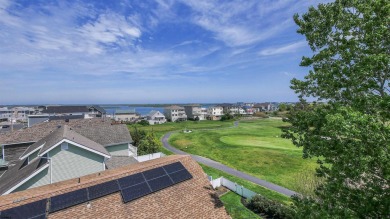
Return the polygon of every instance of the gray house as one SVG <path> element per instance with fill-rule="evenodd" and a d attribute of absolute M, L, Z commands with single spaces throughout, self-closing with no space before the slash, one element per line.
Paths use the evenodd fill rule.
<path fill-rule="evenodd" d="M 167 107 L 164 110 L 164 114 L 167 120 L 170 120 L 171 122 L 180 121 L 186 121 L 187 119 L 187 115 L 186 115 L 184 107 L 179 106 L 175 105 Z"/>
<path fill-rule="evenodd" d="M 0 178 L 0 194 L 7 194 L 13 192 L 35 187 L 81 176 L 137 162 L 133 156 L 137 156 L 137 149 L 131 143 L 133 142 L 129 132 L 125 125 L 112 125 L 110 123 L 94 120 L 94 122 L 83 124 L 75 123 L 71 126 L 67 123 L 57 126 L 49 131 L 47 135 L 34 143 L 29 145 L 20 155 L 17 159 L 11 162 L 4 174 Z M 7 155 L 8 158 L 13 151 Z M 40 126 L 35 126 L 31 128 L 36 128 Z M 28 141 L 34 141 L 33 138 Z"/>
<path fill-rule="evenodd" d="M 0 180 L 0 194 L 8 194 L 12 192 L 19 191 L 43 185 L 57 182 L 105 170 L 105 160 L 111 158 L 111 156 L 104 146 L 89 139 L 76 132 L 70 127 L 66 125 L 59 128 L 37 142 L 28 147 L 21 157 L 19 162 L 4 173 Z"/>
<path fill-rule="evenodd" d="M 150 125 L 159 124 L 161 124 L 166 122 L 166 118 L 165 117 L 162 113 L 158 111 L 152 110 L 146 117 L 146 118 Z"/>

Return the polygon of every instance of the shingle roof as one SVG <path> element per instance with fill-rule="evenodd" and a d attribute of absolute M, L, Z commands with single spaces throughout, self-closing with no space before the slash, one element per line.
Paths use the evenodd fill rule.
<path fill-rule="evenodd" d="M 28 142 L 36 142 L 46 136 L 53 131 L 56 130 L 59 125 L 68 125 L 74 129 L 75 131 L 96 142 L 104 146 L 123 143 L 129 143 L 133 142 L 130 135 L 126 125 L 123 124 L 119 125 L 111 125 L 111 120 L 104 118 L 95 118 L 93 119 L 79 119 L 69 120 L 69 122 L 65 122 L 65 120 L 56 120 L 48 122 L 37 124 L 31 127 L 12 132 L 5 133 L 0 135 L 0 145 L 5 145 L 21 143 Z"/>
<path fill-rule="evenodd" d="M 94 105 L 89 108 L 93 107 L 94 108 L 98 111 L 103 114 L 106 114 L 106 110 L 100 106 L 98 105 Z"/>
<path fill-rule="evenodd" d="M 89 112 L 89 110 L 87 106 L 49 106 L 41 112 L 44 113 L 68 113 L 85 112 Z"/>
<path fill-rule="evenodd" d="M 138 162 L 134 157 L 124 156 L 113 156 L 105 162 L 107 169 L 114 169 L 120 167 L 126 166 L 132 164 L 138 163 Z"/>
<path fill-rule="evenodd" d="M 127 203 L 123 203 L 121 193 L 117 192 L 92 200 L 87 203 L 82 203 L 53 213 L 49 213 L 48 217 L 61 218 L 168 218 L 230 218 L 208 180 L 201 167 L 190 156 L 184 155 L 173 155 L 162 158 L 131 165 L 78 178 L 17 192 L 0 197 L 0 211 L 44 199 L 61 194 L 68 193 L 80 189 L 100 184 L 134 174 L 176 162 L 181 162 L 190 173 L 193 178 L 131 201 Z M 16 203 L 15 200 L 21 200 Z"/>
<path fill-rule="evenodd" d="M 22 168 L 21 168 L 25 160 L 20 160 L 13 166 L 8 169 L 0 178 L 0 194 L 4 193 L 22 181 L 26 178 L 38 171 L 45 165 L 41 165 L 47 163 L 47 160 L 43 158 L 39 158 L 34 160 L 27 165 Z"/>
<path fill-rule="evenodd" d="M 179 105 L 175 105 L 171 106 L 165 107 L 165 109 L 175 110 L 176 109 L 183 109 L 184 111 L 184 107 L 178 106 Z"/>

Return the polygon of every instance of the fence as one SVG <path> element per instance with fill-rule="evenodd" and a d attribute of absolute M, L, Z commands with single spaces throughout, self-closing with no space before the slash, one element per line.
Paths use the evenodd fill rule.
<path fill-rule="evenodd" d="M 149 154 L 135 157 L 135 158 L 138 162 L 142 162 L 155 159 L 160 158 L 165 156 L 165 154 L 161 152 L 159 152 L 157 153 Z"/>
<path fill-rule="evenodd" d="M 214 188 L 221 186 L 224 186 L 230 190 L 236 193 L 245 198 L 251 198 L 256 195 L 256 193 L 248 189 L 243 186 L 239 185 L 238 184 L 227 179 L 222 177 L 212 180 L 210 180 L 210 182 Z"/>

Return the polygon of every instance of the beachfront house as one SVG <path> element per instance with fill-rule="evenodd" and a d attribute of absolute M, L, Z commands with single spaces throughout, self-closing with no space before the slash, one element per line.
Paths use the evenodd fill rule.
<path fill-rule="evenodd" d="M 219 106 L 210 106 L 207 110 L 207 119 L 210 120 L 220 120 L 223 114 L 223 107 Z"/>
<path fill-rule="evenodd" d="M 114 119 L 115 121 L 126 122 L 133 122 L 137 121 L 140 117 L 141 116 L 137 113 L 136 113 L 134 109 L 132 110 L 116 110 L 114 114 Z"/>
<path fill-rule="evenodd" d="M 164 114 L 167 120 L 173 122 L 179 121 L 183 121 L 187 120 L 187 115 L 186 115 L 184 107 L 179 106 L 175 105 L 167 107 L 164 110 Z"/>
<path fill-rule="evenodd" d="M 165 123 L 166 122 L 166 118 L 165 117 L 163 113 L 162 115 L 162 113 L 158 111 L 152 110 L 146 117 L 146 118 L 150 125 L 159 124 Z"/>
<path fill-rule="evenodd" d="M 188 119 L 197 120 L 205 120 L 207 115 L 207 109 L 205 108 L 203 108 L 199 105 L 186 105 L 185 107 L 184 105 L 186 116 L 187 114 Z"/>

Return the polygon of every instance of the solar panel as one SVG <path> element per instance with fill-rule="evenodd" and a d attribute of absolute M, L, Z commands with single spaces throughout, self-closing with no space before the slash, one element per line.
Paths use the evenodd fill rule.
<path fill-rule="evenodd" d="M 122 200 L 123 198 L 124 203 L 131 201 L 144 196 L 151 193 L 151 191 L 146 182 L 144 183 L 143 183 L 129 187 L 125 189 L 121 190 Z"/>
<path fill-rule="evenodd" d="M 153 192 L 163 189 L 172 185 L 174 185 L 173 184 L 172 180 L 167 176 L 169 175 L 165 175 L 165 176 L 153 179 L 153 180 L 148 181 L 148 183 L 150 186 Z"/>
<path fill-rule="evenodd" d="M 96 185 L 88 188 L 89 200 L 95 199 L 109 194 L 119 191 L 119 187 L 117 182 L 118 181 L 114 180 L 112 181 L 111 181 Z"/>
<path fill-rule="evenodd" d="M 168 174 L 179 171 L 180 170 L 186 169 L 185 168 L 180 162 L 176 162 L 168 165 L 163 166 L 163 167 L 166 171 Z"/>
<path fill-rule="evenodd" d="M 38 218 L 46 218 L 46 207 L 47 199 L 43 199 L 38 201 L 23 205 L 9 209 L 0 212 L 0 218 L 19 218 L 23 219 Z"/>
<path fill-rule="evenodd" d="M 166 174 L 165 170 L 161 167 L 157 168 L 156 168 L 146 171 L 144 171 L 143 174 L 145 176 L 146 180 L 150 180 L 155 178 L 160 177 L 164 175 L 166 175 Z"/>
<path fill-rule="evenodd" d="M 119 184 L 121 189 L 123 189 L 140 183 L 145 182 L 145 180 L 142 174 L 143 173 L 139 173 L 118 179 Z"/>
<path fill-rule="evenodd" d="M 172 179 L 175 184 L 192 178 L 192 175 L 185 169 L 183 169 L 183 170 L 169 174 L 169 175 Z"/>
<path fill-rule="evenodd" d="M 87 190 L 88 189 L 84 188 L 60 195 L 52 197 L 51 198 L 50 212 L 54 212 L 75 205 L 88 201 Z"/>

